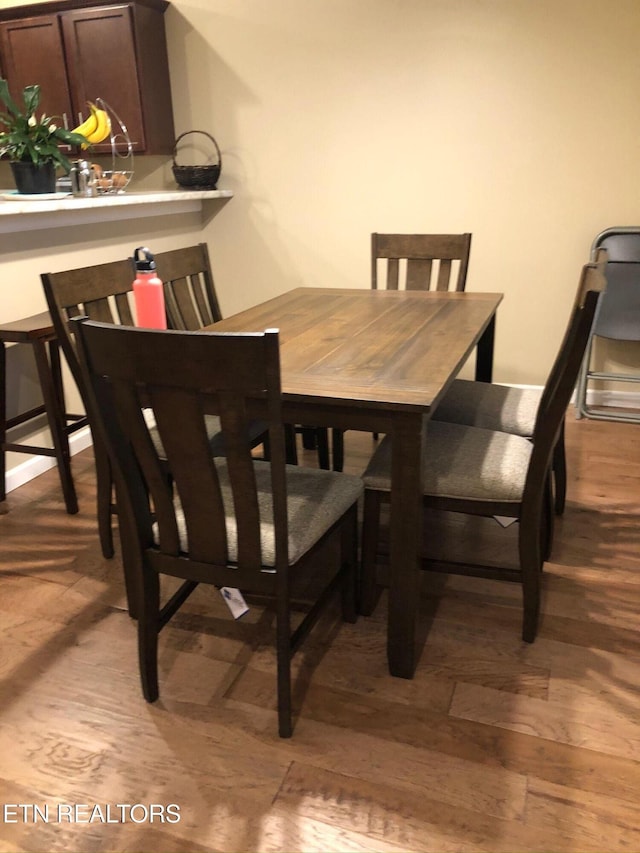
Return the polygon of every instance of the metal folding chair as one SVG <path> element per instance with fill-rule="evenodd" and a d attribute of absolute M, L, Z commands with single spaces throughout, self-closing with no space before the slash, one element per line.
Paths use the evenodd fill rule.
<path fill-rule="evenodd" d="M 596 338 L 620 342 L 640 344 L 640 226 L 622 226 L 605 229 L 597 236 L 592 245 L 592 258 L 596 256 L 599 250 L 607 249 L 608 261 L 606 272 L 608 283 L 607 291 L 601 297 L 593 324 L 577 386 L 576 401 L 576 417 L 625 422 L 640 422 L 640 412 L 632 409 L 625 411 L 624 407 L 587 402 L 591 383 L 604 381 L 610 383 L 640 383 L 640 347 L 633 348 L 632 364 L 638 365 L 625 372 L 596 368 L 594 355 L 597 348 Z"/>

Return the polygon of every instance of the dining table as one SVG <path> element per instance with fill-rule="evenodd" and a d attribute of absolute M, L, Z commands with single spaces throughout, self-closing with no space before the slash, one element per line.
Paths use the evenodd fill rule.
<path fill-rule="evenodd" d="M 392 453 L 389 529 L 389 581 L 387 627 L 387 655 L 390 674 L 412 679 L 424 642 L 418 629 L 421 580 L 420 555 L 422 540 L 422 459 L 429 450 L 425 425 L 457 374 L 475 352 L 475 379 L 491 382 L 496 314 L 502 293 L 419 291 L 298 287 L 211 325 L 205 329 L 232 333 L 279 329 L 283 415 L 287 423 L 384 433 L 391 437 Z"/>

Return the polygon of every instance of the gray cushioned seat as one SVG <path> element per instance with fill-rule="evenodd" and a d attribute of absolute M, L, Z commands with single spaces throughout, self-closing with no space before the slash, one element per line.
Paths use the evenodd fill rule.
<path fill-rule="evenodd" d="M 427 443 L 423 464 L 424 494 L 483 501 L 521 502 L 533 445 L 527 439 L 516 435 L 457 424 L 431 421 L 428 426 Z M 387 437 L 380 443 L 363 476 L 365 487 L 385 491 L 390 490 L 391 454 L 391 440 Z"/>
<path fill-rule="evenodd" d="M 313 547 L 320 538 L 347 510 L 363 493 L 364 486 L 360 477 L 325 470 L 304 468 L 286 465 L 288 505 L 289 560 L 292 564 Z M 261 525 L 262 565 L 269 566 L 275 565 L 275 545 L 271 486 L 270 481 L 270 466 L 269 462 L 255 461 L 254 466 L 257 486 Z M 229 484 L 226 458 L 216 458 L 215 463 L 219 474 L 223 498 L 226 510 L 226 524 L 230 562 L 237 561 L 237 535 L 231 490 Z M 188 540 L 182 510 L 176 497 L 176 517 L 178 522 L 181 549 L 188 554 Z"/>
<path fill-rule="evenodd" d="M 532 437 L 542 391 L 535 389 L 521 389 L 489 383 L 467 380 L 455 380 L 446 395 L 433 414 L 433 420 L 443 421 L 505 432 L 526 437 Z"/>

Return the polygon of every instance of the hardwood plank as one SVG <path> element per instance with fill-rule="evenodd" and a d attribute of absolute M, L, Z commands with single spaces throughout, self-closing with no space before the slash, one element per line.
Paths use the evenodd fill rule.
<path fill-rule="evenodd" d="M 587 699 L 584 694 L 570 706 L 548 702 L 535 698 L 506 693 L 475 685 L 457 684 L 450 708 L 450 715 L 542 738 L 558 743 L 564 743 L 638 761 L 640 757 L 640 723 L 602 701 L 595 698 Z"/>
<path fill-rule="evenodd" d="M 617 849 L 604 844 L 606 824 L 583 819 L 579 830 L 574 827 L 560 837 L 553 822 L 546 826 L 542 813 L 537 820 L 509 820 L 475 812 L 463 807 L 449 805 L 406 790 L 399 790 L 388 785 L 364 782 L 351 776 L 324 771 L 316 767 L 293 762 L 277 797 L 277 803 L 288 802 L 304 817 L 329 816 L 333 823 L 360 830 L 373 838 L 381 838 L 398 843 L 405 849 L 420 851 L 473 851 L 489 849 L 509 853 L 514 850 L 543 850 L 548 849 L 567 851 Z M 632 842 L 638 834 L 634 827 L 626 827 L 619 849 Z"/>
<path fill-rule="evenodd" d="M 640 810 L 637 803 L 624 802 L 601 794 L 597 796 L 580 790 L 533 779 L 530 783 L 527 805 L 528 821 L 550 832 L 552 836 L 573 839 L 577 848 L 614 851 L 640 849 Z"/>

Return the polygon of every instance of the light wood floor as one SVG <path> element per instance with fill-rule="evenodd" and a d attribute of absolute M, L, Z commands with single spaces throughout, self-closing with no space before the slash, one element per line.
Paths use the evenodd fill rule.
<path fill-rule="evenodd" d="M 518 586 L 475 579 L 425 575 L 424 603 L 430 631 L 414 681 L 390 678 L 385 661 L 385 596 L 372 617 L 344 626 L 333 611 L 310 636 L 297 669 L 298 717 L 293 739 L 281 742 L 276 733 L 274 657 L 270 644 L 271 614 L 256 608 L 235 624 L 213 589 L 198 589 L 177 621 L 163 632 L 161 647 L 161 698 L 153 707 L 143 702 L 137 676 L 135 628 L 125 611 L 119 562 L 100 558 L 93 515 L 94 482 L 89 451 L 73 459 L 82 504 L 79 516 L 66 516 L 54 471 L 9 495 L 10 512 L 0 518 L 0 805 L 135 805 L 180 805 L 180 823 L 59 823 L 28 820 L 0 824 L 0 851 L 27 851 L 597 851 L 640 850 L 640 432 L 637 425 L 567 420 L 570 482 L 566 515 L 557 527 L 553 559 L 546 567 L 543 623 L 537 641 L 529 646 L 520 641 L 520 595 Z M 349 468 L 360 472 L 373 442 L 369 435 L 346 434 Z M 428 527 L 433 538 L 472 532 L 475 551 L 485 546 L 475 537 L 501 532 L 493 522 L 489 532 L 458 525 L 447 533 L 436 518 Z"/>

